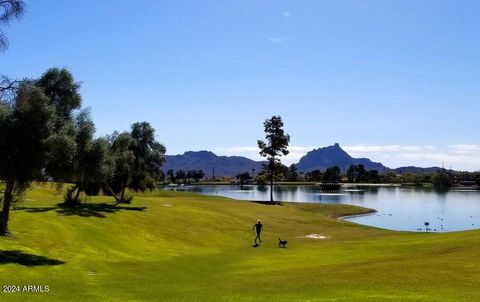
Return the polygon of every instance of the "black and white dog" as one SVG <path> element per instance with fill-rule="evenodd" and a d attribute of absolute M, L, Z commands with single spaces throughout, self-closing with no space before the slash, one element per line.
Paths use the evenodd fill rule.
<path fill-rule="evenodd" d="M 279 237 L 278 246 L 280 248 L 286 248 L 287 242 L 288 244 L 287 240 L 281 240 Z"/>

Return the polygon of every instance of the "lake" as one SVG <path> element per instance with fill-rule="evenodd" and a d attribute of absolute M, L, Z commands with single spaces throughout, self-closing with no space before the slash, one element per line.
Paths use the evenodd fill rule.
<path fill-rule="evenodd" d="M 429 222 L 429 227 L 432 232 L 445 232 L 476 229 L 480 227 L 480 191 L 453 189 L 447 192 L 441 193 L 429 189 L 386 186 L 343 186 L 339 192 L 322 192 L 320 186 L 290 185 L 275 186 L 274 193 L 274 199 L 278 201 L 322 203 L 349 204 L 375 209 L 377 213 L 361 216 L 345 218 L 345 219 L 356 223 L 379 227 L 392 230 L 413 231 L 425 231 L 425 222 Z M 202 194 L 222 196 L 242 200 L 269 200 L 269 186 L 243 185 L 226 185 L 206 186 L 200 185 L 198 186 L 182 186 L 167 189 L 172 190 L 196 192 Z"/>

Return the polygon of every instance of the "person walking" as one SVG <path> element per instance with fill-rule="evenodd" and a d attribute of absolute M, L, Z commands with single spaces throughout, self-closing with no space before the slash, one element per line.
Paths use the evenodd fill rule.
<path fill-rule="evenodd" d="M 260 237 L 263 226 L 260 220 L 258 220 L 256 224 L 253 226 L 252 231 L 255 230 L 257 234 L 254 241 L 256 246 L 257 244 L 258 246 L 257 239 L 258 239 L 260 243 L 262 242 L 261 237 Z"/>

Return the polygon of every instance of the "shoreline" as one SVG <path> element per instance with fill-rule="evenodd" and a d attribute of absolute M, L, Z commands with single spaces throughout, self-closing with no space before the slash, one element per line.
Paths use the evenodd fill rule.
<path fill-rule="evenodd" d="M 345 220 L 349 218 L 352 218 L 366 216 L 374 214 L 378 212 L 377 210 L 369 208 L 363 208 L 365 209 L 369 210 L 368 211 L 364 213 L 356 214 L 345 215 L 337 217 L 335 218 Z M 364 225 L 363 223 L 362 225 Z"/>

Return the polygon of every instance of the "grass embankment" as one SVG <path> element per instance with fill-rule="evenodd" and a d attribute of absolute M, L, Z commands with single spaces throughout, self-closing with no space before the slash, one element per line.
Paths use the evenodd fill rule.
<path fill-rule="evenodd" d="M 140 301 L 144 300 L 159 301 L 480 301 L 480 231 L 438 234 L 392 232 L 354 224 L 333 217 L 367 211 L 359 207 L 339 205 L 287 204 L 279 207 L 192 194 L 161 191 L 136 196 L 132 205 L 106 206 L 99 203 L 112 201 L 107 197 L 94 197 L 89 206 L 81 210 L 71 211 L 56 207 L 61 198 L 51 186 L 43 186 L 27 193 L 26 200 L 18 205 L 19 209 L 13 212 L 10 227 L 14 237 L 0 238 L 0 285 L 49 285 L 49 293 L 0 293 L 0 301 Z M 263 245 L 258 248 L 251 247 L 254 235 L 250 230 L 258 217 L 264 224 Z M 289 241 L 287 249 L 276 248 L 278 236 Z M 327 239 L 308 239 L 303 237 L 311 233 L 325 235 Z"/>

